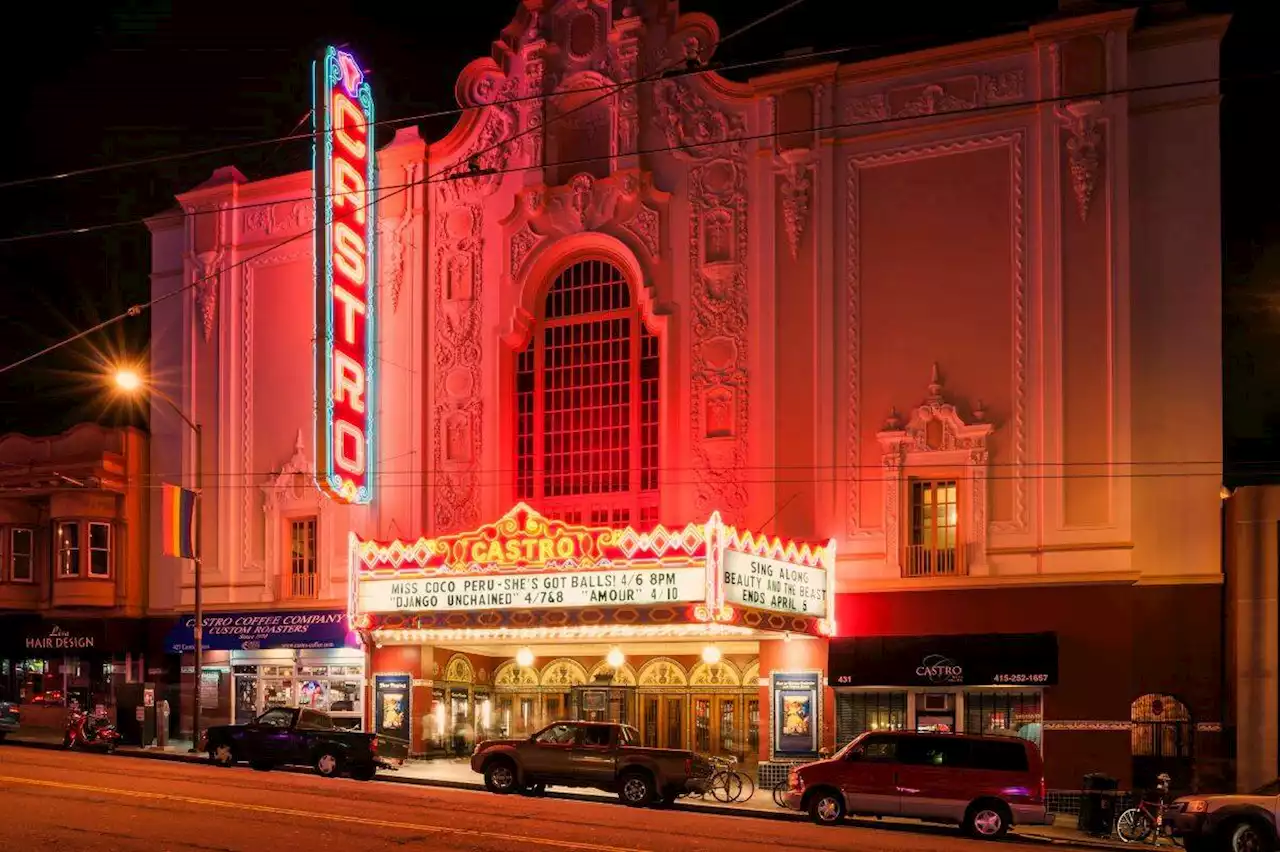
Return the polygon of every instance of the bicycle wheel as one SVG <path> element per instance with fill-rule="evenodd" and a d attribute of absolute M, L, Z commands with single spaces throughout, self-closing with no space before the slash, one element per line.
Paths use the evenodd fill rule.
<path fill-rule="evenodd" d="M 741 779 L 731 772 L 726 771 L 719 773 L 719 783 L 713 786 L 713 793 L 716 799 L 723 803 L 732 803 L 741 793 L 742 788 Z"/>
<path fill-rule="evenodd" d="M 1130 808 L 1122 813 L 1116 822 L 1116 833 L 1123 842 L 1140 842 L 1146 839 L 1151 833 L 1153 826 L 1151 819 L 1141 810 L 1137 808 Z"/>
<path fill-rule="evenodd" d="M 739 778 L 741 783 L 740 796 L 734 801 L 746 801 L 752 798 L 756 790 L 754 779 L 745 772 L 739 771 L 735 773 Z"/>
<path fill-rule="evenodd" d="M 784 797 L 789 788 L 788 782 L 784 779 L 776 784 L 773 788 L 772 794 L 775 805 L 780 808 L 785 808 L 786 804 Z"/>

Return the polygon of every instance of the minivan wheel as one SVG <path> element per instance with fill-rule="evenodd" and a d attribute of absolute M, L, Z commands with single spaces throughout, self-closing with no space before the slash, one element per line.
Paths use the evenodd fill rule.
<path fill-rule="evenodd" d="M 972 837 L 980 839 L 997 839 L 1002 837 L 1008 832 L 1010 824 L 1010 817 L 1007 809 L 1002 803 L 988 801 L 973 804 L 967 813 L 963 827 L 965 833 Z"/>
<path fill-rule="evenodd" d="M 815 823 L 828 826 L 839 824 L 845 816 L 845 804 L 841 795 L 836 790 L 822 789 L 813 794 L 809 806 L 809 813 Z"/>

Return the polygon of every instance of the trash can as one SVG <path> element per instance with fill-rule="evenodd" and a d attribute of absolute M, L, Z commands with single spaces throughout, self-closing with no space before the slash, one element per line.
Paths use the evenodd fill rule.
<path fill-rule="evenodd" d="M 1091 773 L 1084 776 L 1082 786 L 1078 829 L 1085 833 L 1097 836 L 1109 836 L 1113 830 L 1116 816 L 1115 809 L 1117 794 L 1118 780 L 1100 773 Z"/>

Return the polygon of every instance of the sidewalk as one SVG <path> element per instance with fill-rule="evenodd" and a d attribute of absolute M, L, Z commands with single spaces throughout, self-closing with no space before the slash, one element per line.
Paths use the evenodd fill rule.
<path fill-rule="evenodd" d="M 426 761 L 411 761 L 397 770 L 380 772 L 376 780 L 390 783 L 474 790 L 484 790 L 480 776 L 472 772 L 467 759 L 439 759 Z M 722 803 L 713 799 L 683 798 L 673 808 L 742 817 L 781 820 L 806 820 L 808 815 L 775 806 L 770 790 L 757 788 L 752 798 L 744 802 Z M 1021 842 L 1090 848 L 1116 849 L 1128 846 L 1113 838 L 1099 838 L 1086 835 L 1075 829 L 1075 816 L 1063 814 L 1050 826 L 1026 826 L 1015 829 L 1013 839 Z M 189 753 L 190 741 L 173 741 L 164 748 L 128 746 L 118 747 L 116 755 L 181 762 L 205 762 L 206 755 Z M 930 825 L 907 819 L 854 819 L 851 824 L 885 830 L 924 832 L 954 832 L 953 828 Z M 52 731 L 28 731 L 8 738 L 0 747 L 61 748 L 61 735 Z M 551 798 L 584 801 L 614 801 L 616 795 L 602 791 L 567 788 L 552 788 L 546 795 Z M 278 771 L 310 773 L 306 767 L 287 767 Z"/>

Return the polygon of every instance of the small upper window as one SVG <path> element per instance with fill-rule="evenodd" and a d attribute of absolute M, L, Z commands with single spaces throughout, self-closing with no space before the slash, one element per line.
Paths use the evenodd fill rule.
<path fill-rule="evenodd" d="M 78 577 L 81 573 L 81 554 L 80 525 L 75 522 L 66 522 L 57 524 L 56 533 L 56 542 L 58 557 L 58 576 L 63 577 Z"/>
<path fill-rule="evenodd" d="M 89 525 L 89 575 L 93 577 L 109 577 L 111 573 L 111 527 L 110 523 L 92 522 Z"/>
<path fill-rule="evenodd" d="M 10 531 L 9 567 L 9 575 L 13 582 L 32 582 L 34 578 L 34 530 L 27 528 L 15 528 Z"/>

